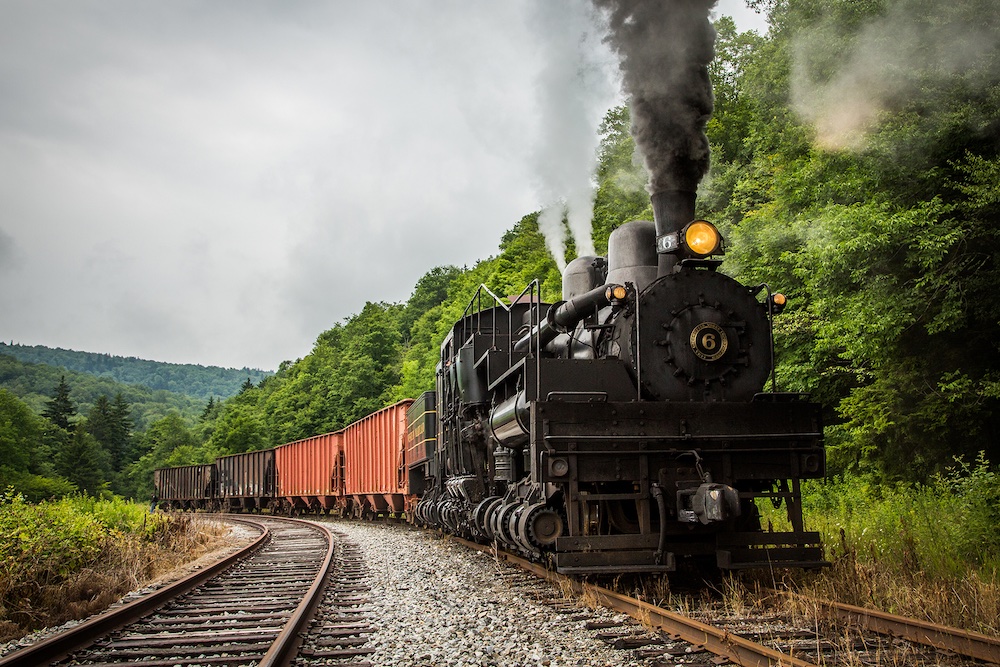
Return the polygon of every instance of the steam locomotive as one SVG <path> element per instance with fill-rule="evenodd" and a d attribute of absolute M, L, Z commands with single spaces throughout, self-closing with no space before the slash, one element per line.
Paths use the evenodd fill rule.
<path fill-rule="evenodd" d="M 629 221 L 610 234 L 608 257 L 579 257 L 563 273 L 563 299 L 554 305 L 541 302 L 537 280 L 516 297 L 503 299 L 482 286 L 443 342 L 434 391 L 374 413 L 339 431 L 261 451 L 224 457 L 210 465 L 156 470 L 155 481 L 160 502 L 178 508 L 317 510 L 364 517 L 382 513 L 403 513 L 414 522 L 503 547 L 547 562 L 562 573 L 603 574 L 673 571 L 681 560 L 707 561 L 723 569 L 766 567 L 816 567 L 824 564 L 818 533 L 803 530 L 800 480 L 824 476 L 825 462 L 820 407 L 801 394 L 776 392 L 773 379 L 773 317 L 784 307 L 784 297 L 763 286 L 745 286 L 718 271 L 723 240 L 714 225 L 694 218 L 695 193 L 667 190 L 653 195 L 654 221 Z M 757 502 L 785 505 L 790 531 L 762 530 Z"/>
<path fill-rule="evenodd" d="M 714 225 L 694 218 L 695 193 L 670 190 L 652 195 L 654 221 L 627 222 L 612 233 L 607 257 L 579 257 L 563 273 L 563 300 L 552 305 L 539 302 L 537 281 L 513 300 L 499 298 L 483 287 L 443 342 L 437 377 L 437 452 L 420 470 L 428 484 L 413 514 L 418 522 L 482 540 L 494 540 L 512 550 L 547 559 L 562 573 L 605 573 L 672 571 L 680 558 L 709 559 L 722 569 L 780 566 L 813 567 L 824 564 L 818 534 L 804 531 L 799 480 L 824 476 L 825 462 L 820 407 L 801 394 L 773 391 L 773 320 L 785 299 L 764 286 L 745 286 L 718 271 L 722 239 Z M 785 504 L 791 531 L 762 531 L 757 502 Z M 770 376 L 772 391 L 763 391 Z"/>

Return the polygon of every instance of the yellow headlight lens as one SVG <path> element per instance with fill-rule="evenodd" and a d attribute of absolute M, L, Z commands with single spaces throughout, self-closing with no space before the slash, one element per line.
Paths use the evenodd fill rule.
<path fill-rule="evenodd" d="M 627 295 L 627 291 L 625 287 L 620 285 L 611 285 L 607 287 L 605 294 L 606 298 L 610 301 L 615 300 L 623 300 Z"/>
<path fill-rule="evenodd" d="M 704 257 L 713 254 L 718 250 L 721 244 L 721 235 L 715 226 L 708 222 L 703 220 L 696 220 L 688 225 L 684 231 L 685 244 L 692 253 Z"/>

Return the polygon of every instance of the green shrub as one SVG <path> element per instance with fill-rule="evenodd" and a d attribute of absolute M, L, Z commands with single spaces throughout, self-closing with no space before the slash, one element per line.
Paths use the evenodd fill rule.
<path fill-rule="evenodd" d="M 37 502 L 56 499 L 71 495 L 77 492 L 77 487 L 70 481 L 62 477 L 48 477 L 15 470 L 8 468 L 0 468 L 0 489 L 11 487 L 29 502 Z"/>
<path fill-rule="evenodd" d="M 1000 476 L 992 470 L 984 455 L 971 465 L 957 458 L 955 465 L 926 484 L 882 483 L 872 476 L 846 475 L 829 480 L 803 483 L 803 501 L 807 529 L 820 530 L 830 558 L 843 557 L 848 552 L 862 562 L 879 562 L 887 567 L 911 574 L 920 573 L 935 578 L 960 577 L 971 568 L 990 572 L 1000 569 Z"/>
<path fill-rule="evenodd" d="M 5 627 L 38 627 L 46 622 L 44 609 L 56 600 L 56 607 L 73 604 L 72 594 L 60 595 L 56 590 L 91 571 L 115 572 L 115 554 L 131 554 L 167 527 L 169 520 L 165 515 L 149 513 L 145 507 L 117 499 L 105 500 L 84 496 L 67 497 L 60 500 L 31 504 L 20 494 L 10 489 L 0 497 L 0 627 L 0 635 Z"/>

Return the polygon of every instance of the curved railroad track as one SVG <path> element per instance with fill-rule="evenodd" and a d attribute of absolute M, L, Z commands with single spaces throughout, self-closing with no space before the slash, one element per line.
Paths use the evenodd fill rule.
<path fill-rule="evenodd" d="M 303 521 L 271 517 L 227 518 L 257 527 L 262 534 L 254 543 L 213 566 L 112 611 L 97 616 L 69 630 L 0 658 L 0 667 L 52 665 L 119 665 L 140 663 L 146 667 L 167 667 L 177 665 L 283 665 L 295 654 L 302 630 L 321 597 L 327 573 L 333 560 L 335 540 L 328 528 Z"/>
<path fill-rule="evenodd" d="M 918 620 L 792 594 L 808 607 L 815 609 L 817 618 L 825 618 L 839 622 L 839 634 L 823 635 L 816 627 L 804 631 L 788 624 L 780 617 L 725 619 L 706 613 L 703 621 L 686 614 L 680 614 L 581 580 L 560 575 L 538 564 L 484 545 L 456 538 L 468 547 L 493 554 L 539 577 L 635 619 L 647 630 L 659 631 L 660 635 L 656 642 L 640 636 L 635 645 L 642 657 L 673 656 L 672 648 L 641 648 L 654 644 L 668 645 L 672 641 L 686 642 L 690 647 L 681 651 L 707 651 L 718 656 L 715 662 L 757 667 L 814 667 L 818 665 L 857 664 L 859 654 L 874 654 L 878 664 L 939 664 L 936 655 L 961 656 L 1000 666 L 1000 640 L 968 631 L 929 623 Z M 924 656 L 914 658 L 915 651 L 909 647 L 894 646 L 896 638 L 928 648 Z M 850 628 L 856 634 L 845 641 L 844 628 Z M 902 662 L 893 662 L 893 652 L 902 653 Z M 617 635 L 627 645 L 630 634 Z M 865 634 L 889 638 L 887 640 L 866 638 Z M 971 664 L 957 659 L 953 664 Z M 843 653 L 852 655 L 845 659 Z"/>

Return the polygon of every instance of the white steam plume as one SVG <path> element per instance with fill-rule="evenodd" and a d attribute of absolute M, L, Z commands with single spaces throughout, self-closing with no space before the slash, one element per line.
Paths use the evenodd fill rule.
<path fill-rule="evenodd" d="M 544 205 L 538 225 L 546 240 L 546 244 L 561 270 L 565 268 L 566 222 L 574 240 L 578 256 L 596 254 L 592 238 L 592 226 L 598 128 L 605 111 L 614 103 L 614 90 L 610 75 L 611 54 L 602 42 L 595 25 L 595 14 L 586 0 L 546 0 L 537 4 L 532 19 L 537 28 L 543 66 L 538 83 L 541 135 L 534 157 L 539 180 L 538 187 Z"/>
<path fill-rule="evenodd" d="M 539 229 L 545 240 L 546 247 L 554 259 L 560 272 L 566 268 L 567 263 L 565 258 L 566 250 L 566 230 L 564 226 L 564 219 L 565 207 L 557 204 L 550 204 L 543 208 L 538 218 Z"/>
<path fill-rule="evenodd" d="M 889 3 L 883 15 L 867 24 L 851 38 L 845 38 L 833 24 L 823 23 L 797 38 L 794 50 L 792 97 L 795 110 L 802 118 L 815 125 L 817 145 L 829 149 L 860 149 L 881 113 L 915 98 L 929 85 L 958 74 L 975 86 L 977 76 L 985 75 L 995 79 L 996 73 L 983 70 L 984 57 L 1000 46 L 1000 4 L 995 0 L 964 0 L 958 3 L 921 0 L 896 0 Z"/>

